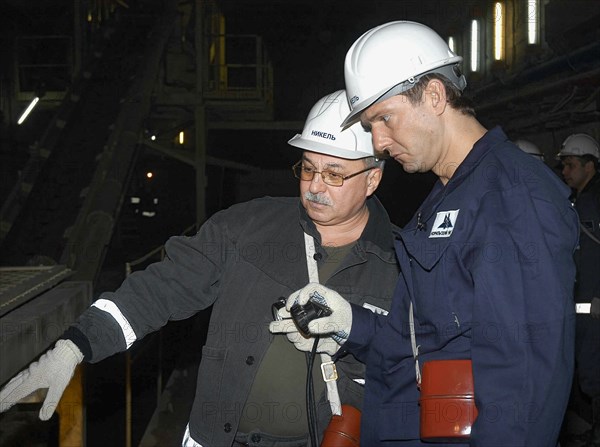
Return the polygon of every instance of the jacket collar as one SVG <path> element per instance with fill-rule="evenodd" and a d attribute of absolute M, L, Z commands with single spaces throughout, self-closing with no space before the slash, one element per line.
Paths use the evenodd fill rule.
<path fill-rule="evenodd" d="M 508 139 L 508 138 L 502 129 L 498 125 L 484 134 L 474 145 L 472 149 L 467 155 L 447 184 L 445 189 L 452 190 L 462 183 L 463 179 L 469 175 L 480 163 L 485 156 L 499 144 L 505 143 Z"/>
<path fill-rule="evenodd" d="M 425 201 L 417 212 L 418 220 L 425 222 L 430 218 L 437 206 L 443 199 L 448 194 L 458 187 L 482 161 L 486 155 L 497 145 L 507 141 L 508 137 L 499 126 L 497 126 L 486 132 L 482 138 L 476 142 L 461 164 L 459 165 L 454 174 L 445 186 L 439 179 L 435 184 L 432 190 Z M 405 230 L 414 229 L 414 224 L 418 224 L 414 216 L 410 224 L 405 227 Z"/>
<path fill-rule="evenodd" d="M 392 231 L 394 228 L 389 219 L 387 212 L 377 197 L 373 195 L 367 199 L 366 203 L 369 210 L 369 219 L 358 242 L 361 247 L 366 251 L 371 251 L 376 252 L 383 259 L 390 257 L 394 258 L 394 249 Z M 300 223 L 304 231 L 311 236 L 315 238 L 316 243 L 321 246 L 321 237 L 316 228 L 315 224 L 309 217 L 300 200 L 299 199 L 298 204 L 300 216 Z"/>

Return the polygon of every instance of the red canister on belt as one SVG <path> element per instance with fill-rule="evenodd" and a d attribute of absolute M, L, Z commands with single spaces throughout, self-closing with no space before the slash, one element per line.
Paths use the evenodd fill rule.
<path fill-rule="evenodd" d="M 349 405 L 342 405 L 342 415 L 333 415 L 324 433 L 324 437 L 320 447 L 358 447 L 360 440 L 360 422 L 361 414 L 359 410 Z"/>
<path fill-rule="evenodd" d="M 472 371 L 472 364 L 470 360 L 435 360 L 424 363 L 422 370 L 420 404 L 420 433 L 422 441 L 437 442 L 463 442 L 470 437 L 471 427 L 477 416 L 477 410 L 474 399 L 474 389 Z"/>

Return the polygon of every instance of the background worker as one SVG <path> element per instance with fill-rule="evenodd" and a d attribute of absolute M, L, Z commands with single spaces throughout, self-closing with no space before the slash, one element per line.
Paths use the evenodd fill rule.
<path fill-rule="evenodd" d="M 401 269 L 389 316 L 371 314 L 345 300 L 342 294 L 313 283 L 289 296 L 287 305 L 307 302 L 315 291 L 332 310 L 331 316 L 315 319 L 308 325 L 312 333 L 328 335 L 368 365 L 361 431 L 361 446 L 430 446 L 421 439 L 420 425 L 447 421 L 450 416 L 442 411 L 420 417 L 418 383 L 422 365 L 438 360 L 471 360 L 477 418 L 465 432 L 448 433 L 449 437 L 467 435 L 457 442 L 472 446 L 550 447 L 556 444 L 570 390 L 573 367 L 574 311 L 572 292 L 575 273 L 573 254 L 577 241 L 577 216 L 569 201 L 569 190 L 549 168 L 517 148 L 499 127 L 488 130 L 477 121 L 472 106 L 462 93 L 467 83 L 459 68 L 462 58 L 453 53 L 443 39 L 429 27 L 413 22 L 400 21 L 383 24 L 362 35 L 350 48 L 345 59 L 345 84 L 352 111 L 343 124 L 348 125 L 358 120 L 371 131 L 375 151 L 388 153 L 409 173 L 433 171 L 439 179 L 411 221 L 396 236 L 396 249 Z M 436 445 L 458 445 L 442 442 Z"/>
<path fill-rule="evenodd" d="M 598 143 L 589 134 L 575 133 L 566 138 L 557 157 L 561 161 L 563 178 L 573 192 L 571 198 L 577 210 L 580 221 L 580 232 L 579 247 L 575 254 L 577 269 L 577 278 L 575 288 L 575 303 L 590 305 L 590 313 L 577 313 L 576 320 L 575 357 L 576 379 L 575 384 L 591 404 L 592 412 L 592 428 L 584 436 L 586 446 L 600 446 L 600 174 L 598 170 L 600 156 Z M 581 415 L 585 414 L 580 405 L 575 407 Z"/>
<path fill-rule="evenodd" d="M 513 141 L 520 149 L 541 161 L 544 161 L 544 157 L 543 153 L 537 145 L 528 140 L 520 139 Z"/>
<path fill-rule="evenodd" d="M 303 151 L 301 161 L 293 167 L 299 180 L 300 198 L 263 198 L 236 205 L 211 217 L 194 237 L 173 237 L 166 244 L 166 259 L 128 277 L 116 292 L 102 294 L 57 343 L 55 347 L 18 375 L 0 393 L 0 409 L 4 411 L 38 388 L 50 388 L 39 416 L 45 420 L 51 416 L 77 364 L 82 361 L 97 362 L 117 352 L 127 349 L 137 340 L 165 325 L 170 320 L 180 320 L 212 305 L 209 335 L 203 346 L 194 402 L 183 442 L 184 446 L 221 447 L 235 445 L 286 446 L 306 446 L 308 432 L 305 399 L 306 362 L 304 353 L 298 351 L 280 336 L 273 337 L 266 328 L 273 317 L 271 304 L 308 283 L 306 241 L 312 241 L 321 282 L 340 292 L 357 305 L 380 311 L 388 309 L 394 284 L 399 271 L 393 247 L 392 226 L 382 205 L 374 195 L 382 176 L 382 163 L 374 159 L 370 136 L 359 124 L 343 131 L 338 124 L 349 111 L 344 91 L 338 91 L 319 100 L 310 111 L 302 133 L 288 142 Z M 348 355 L 337 363 L 340 402 L 361 408 L 365 367 Z M 321 401 L 317 408 L 320 434 L 331 415 L 319 367 L 314 365 L 314 386 Z"/>

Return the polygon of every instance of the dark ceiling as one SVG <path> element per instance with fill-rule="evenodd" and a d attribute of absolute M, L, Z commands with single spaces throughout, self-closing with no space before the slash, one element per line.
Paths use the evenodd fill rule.
<path fill-rule="evenodd" d="M 259 34 L 263 37 L 273 64 L 276 84 L 277 112 L 282 119 L 301 119 L 317 99 L 335 90 L 343 88 L 343 61 L 346 52 L 356 38 L 372 27 L 391 20 L 416 20 L 433 27 L 443 34 L 454 28 L 458 29 L 468 19 L 467 10 L 479 1 L 435 0 L 378 1 L 336 0 L 314 1 L 282 1 L 224 1 L 220 3 L 227 19 L 227 32 Z"/>
<path fill-rule="evenodd" d="M 326 0 L 319 1 L 297 0 L 215 0 L 226 19 L 226 32 L 234 34 L 254 34 L 262 37 L 273 66 L 274 76 L 274 116 L 276 120 L 302 122 L 315 101 L 326 94 L 343 87 L 343 61 L 345 53 L 357 37 L 374 26 L 392 20 L 414 20 L 427 24 L 443 35 L 460 32 L 472 16 L 481 16 L 490 2 L 486 0 Z M 480 88 L 472 77 L 467 92 L 476 93 L 478 102 L 487 108 L 481 118 L 490 125 L 501 123 L 516 129 L 523 123 L 529 125 L 527 132 L 543 130 L 549 125 L 563 126 L 575 115 L 569 109 L 584 109 L 598 94 L 598 80 L 581 79 L 578 83 L 568 82 L 568 78 L 589 69 L 591 53 L 585 53 L 583 59 L 569 56 L 574 45 L 590 45 L 600 40 L 598 0 L 551 0 L 546 19 L 550 51 L 560 59 L 555 65 L 545 66 L 533 58 L 524 72 L 515 74 L 497 73 L 488 88 Z M 13 49 L 7 44 L 14 35 L 51 34 L 72 34 L 74 25 L 73 10 L 76 3 L 72 0 L 3 0 L 0 4 L 0 58 L 5 59 Z M 294 150 L 285 143 L 299 128 L 257 132 L 220 130 L 209 133 L 209 155 L 241 163 L 255 163 L 265 168 L 285 169 L 298 157 Z M 166 0 L 81 0 L 82 11 L 89 6 L 96 11 L 135 9 L 139 11 L 159 5 Z M 415 196 L 414 190 L 423 191 L 416 176 L 410 180 L 395 166 L 389 168 L 405 182 L 393 190 L 407 191 L 411 198 Z M 532 84 L 548 74 L 550 89 L 540 89 L 534 96 Z M 13 74 L 8 72 L 9 64 L 0 64 L 3 85 Z M 179 7 L 189 9 L 195 0 L 177 1 Z M 584 120 L 597 119 L 597 115 L 585 113 Z M 430 178 L 424 178 L 423 183 L 428 184 Z"/>
<path fill-rule="evenodd" d="M 252 34 L 262 36 L 274 68 L 277 119 L 301 119 L 319 97 L 343 87 L 343 60 L 345 52 L 356 38 L 369 28 L 390 20 L 417 20 L 433 27 L 442 34 L 454 29 L 460 29 L 469 16 L 466 12 L 470 9 L 474 10 L 481 0 L 428 0 L 380 1 L 336 0 L 314 1 L 290 0 L 269 1 L 251 0 L 222 0 L 216 2 L 226 18 L 227 33 Z M 5 39 L 16 34 L 24 35 L 71 34 L 73 27 L 73 0 L 36 1 L 32 0 L 3 0 L 0 6 L 0 35 Z M 96 10 L 123 9 L 125 5 L 152 4 L 159 0 L 90 0 L 82 2 L 82 10 L 89 6 Z M 178 5 L 186 5 L 194 2 L 183 0 Z"/>
<path fill-rule="evenodd" d="M 343 60 L 346 51 L 358 36 L 374 26 L 392 20 L 415 20 L 431 26 L 443 36 L 464 30 L 471 17 L 482 16 L 491 2 L 484 0 L 329 0 L 317 1 L 295 0 L 214 0 L 226 18 L 226 32 L 233 34 L 251 34 L 261 36 L 273 65 L 275 118 L 279 120 L 302 120 L 317 98 L 343 87 Z M 7 44 L 14 35 L 72 34 L 74 25 L 73 10 L 77 3 L 83 12 L 87 7 L 105 14 L 112 9 L 120 10 L 137 8 L 142 11 L 157 4 L 162 4 L 163 0 L 82 0 L 80 4 L 69 0 L 38 1 L 34 0 L 3 0 L 0 5 L 0 57 L 7 58 L 12 48 Z M 577 45 L 586 45 L 599 40 L 600 1 L 594 0 L 552 0 L 546 7 L 547 40 L 556 56 L 567 54 Z M 507 75 L 501 72 L 497 74 L 499 82 L 477 100 L 485 101 L 490 99 L 490 93 L 503 88 Z M 190 9 L 196 0 L 183 0 L 176 2 L 181 9 Z M 477 81 L 471 77 L 468 93 L 477 90 Z M 517 113 L 532 114 L 529 108 L 520 108 Z M 4 77 L 10 77 L 7 64 L 3 64 Z M 529 83 L 532 79 L 522 79 Z M 539 62 L 532 59 L 534 65 Z"/>

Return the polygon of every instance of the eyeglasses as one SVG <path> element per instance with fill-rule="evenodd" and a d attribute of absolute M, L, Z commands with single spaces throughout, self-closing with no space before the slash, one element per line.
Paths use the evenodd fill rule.
<path fill-rule="evenodd" d="M 304 165 L 302 160 L 291 166 L 295 177 L 303 181 L 312 181 L 315 174 L 321 174 L 322 179 L 327 185 L 339 187 L 343 185 L 344 181 L 365 172 L 375 168 L 375 166 L 372 166 L 352 174 L 346 175 L 328 170 L 318 171 L 313 167 L 309 165 Z"/>

